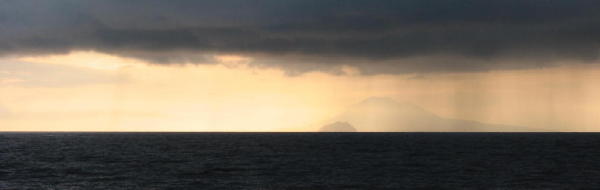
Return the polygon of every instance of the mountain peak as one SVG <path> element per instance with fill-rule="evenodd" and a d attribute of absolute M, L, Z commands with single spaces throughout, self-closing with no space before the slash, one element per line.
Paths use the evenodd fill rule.
<path fill-rule="evenodd" d="M 486 124 L 474 121 L 450 119 L 441 117 L 418 106 L 410 103 L 400 103 L 390 98 L 384 97 L 370 97 L 350 107 L 344 112 L 331 120 L 329 121 L 346 121 L 348 125 L 353 125 L 357 130 L 362 131 L 388 132 L 393 131 L 477 131 L 520 131 L 520 127 Z M 335 123 L 330 126 L 344 126 L 346 125 Z"/>
<path fill-rule="evenodd" d="M 353 126 L 346 122 L 342 122 L 338 121 L 339 122 L 332 123 L 324 126 L 319 130 L 322 132 L 356 132 L 356 130 Z"/>

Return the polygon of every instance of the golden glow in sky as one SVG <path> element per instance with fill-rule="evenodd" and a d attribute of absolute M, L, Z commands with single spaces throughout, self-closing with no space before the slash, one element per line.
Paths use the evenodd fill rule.
<path fill-rule="evenodd" d="M 342 68 L 343 74 L 312 72 L 292 77 L 277 69 L 253 67 L 246 63 L 256 61 L 251 57 L 235 55 L 214 55 L 212 64 L 183 64 L 165 65 L 149 64 L 140 60 L 89 51 L 76 51 L 68 54 L 28 57 L 6 57 L 0 60 L 0 130 L 7 131 L 314 131 L 330 118 L 342 112 L 349 106 L 370 97 L 389 97 L 400 102 L 410 102 L 441 116 L 492 123 L 523 126 L 549 131 L 600 131 L 600 90 L 596 87 L 600 82 L 600 70 L 594 65 L 576 65 L 534 69 L 485 72 L 383 75 L 363 75 L 355 68 L 348 66 Z"/>

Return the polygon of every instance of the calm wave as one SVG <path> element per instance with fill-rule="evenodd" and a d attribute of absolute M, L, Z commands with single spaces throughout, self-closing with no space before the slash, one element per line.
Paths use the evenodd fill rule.
<path fill-rule="evenodd" d="M 0 189 L 240 189 L 373 189 L 432 188 L 551 189 L 600 187 L 600 134 L 592 133 L 50 133 L 0 133 Z"/>

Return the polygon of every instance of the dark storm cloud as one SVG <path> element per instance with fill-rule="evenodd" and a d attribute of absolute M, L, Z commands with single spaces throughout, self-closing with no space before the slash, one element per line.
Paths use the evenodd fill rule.
<path fill-rule="evenodd" d="M 255 56 L 259 65 L 280 67 L 297 72 L 312 70 L 326 70 L 344 64 L 358 67 L 366 73 L 383 73 L 465 71 L 530 68 L 554 65 L 564 61 L 592 62 L 598 59 L 600 39 L 600 1 L 584 0 L 393 0 L 386 1 L 340 0 L 232 0 L 210 1 L 176 0 L 169 1 L 151 0 L 101 0 L 93 1 L 71 0 L 0 0 L 0 54 L 62 53 L 77 49 L 98 51 L 152 60 L 161 63 L 193 61 L 202 62 L 210 53 L 235 53 Z"/>

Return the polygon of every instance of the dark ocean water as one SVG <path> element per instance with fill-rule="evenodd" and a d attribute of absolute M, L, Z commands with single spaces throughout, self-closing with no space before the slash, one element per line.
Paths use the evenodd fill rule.
<path fill-rule="evenodd" d="M 600 134 L 596 133 L 0 133 L 0 189 L 411 189 L 415 188 L 428 189 L 557 189 L 600 188 Z"/>

